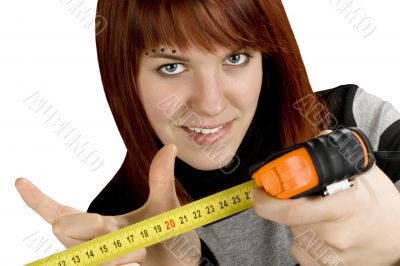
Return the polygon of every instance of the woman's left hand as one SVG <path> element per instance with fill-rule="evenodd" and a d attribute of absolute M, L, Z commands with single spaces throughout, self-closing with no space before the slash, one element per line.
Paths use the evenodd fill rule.
<path fill-rule="evenodd" d="M 270 196 L 261 188 L 252 189 L 251 196 L 255 211 L 261 217 L 290 227 L 294 240 L 291 247 L 291 253 L 300 265 L 366 265 L 371 266 L 400 265 L 400 194 L 392 182 L 378 166 L 374 165 L 371 169 L 362 174 L 355 176 L 354 186 L 346 190 L 327 197 L 317 196 L 311 196 L 294 199 L 282 200 Z"/>

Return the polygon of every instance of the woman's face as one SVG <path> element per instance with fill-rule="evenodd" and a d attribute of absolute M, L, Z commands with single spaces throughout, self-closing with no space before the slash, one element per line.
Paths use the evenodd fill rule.
<path fill-rule="evenodd" d="M 246 48 L 236 51 L 231 51 L 220 46 L 215 54 L 203 52 L 193 46 L 185 54 L 175 48 L 162 46 L 146 51 L 141 58 L 137 82 L 142 103 L 151 125 L 164 145 L 172 143 L 178 147 L 178 157 L 193 167 L 202 170 L 210 170 L 227 166 L 234 156 L 250 124 L 255 112 L 261 88 L 262 78 L 262 57 L 259 51 Z"/>

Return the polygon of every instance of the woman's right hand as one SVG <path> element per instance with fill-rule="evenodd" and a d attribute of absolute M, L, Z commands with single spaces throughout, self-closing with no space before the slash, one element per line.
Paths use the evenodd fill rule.
<path fill-rule="evenodd" d="M 175 190 L 174 166 L 175 158 L 177 151 L 175 145 L 167 145 L 158 152 L 151 163 L 149 175 L 149 182 L 150 192 L 149 197 L 145 204 L 140 208 L 132 212 L 116 216 L 104 216 L 93 213 L 86 213 L 70 207 L 62 205 L 46 195 L 26 179 L 20 178 L 16 180 L 16 188 L 27 205 L 42 217 L 46 221 L 52 225 L 53 232 L 63 245 L 68 248 L 102 235 L 180 206 Z M 144 248 L 126 255 L 103 265 L 124 265 L 133 263 L 137 263 L 146 265 L 159 265 L 159 261 L 163 261 L 163 265 L 180 265 L 183 261 L 177 254 L 183 254 L 181 249 L 176 255 L 165 243 L 159 243 L 145 249 Z M 184 246 L 191 250 L 193 258 L 193 262 L 184 264 L 196 265 L 201 256 L 200 249 L 200 240 L 194 230 L 182 235 L 189 245 Z M 197 250 L 198 255 L 192 251 Z"/>

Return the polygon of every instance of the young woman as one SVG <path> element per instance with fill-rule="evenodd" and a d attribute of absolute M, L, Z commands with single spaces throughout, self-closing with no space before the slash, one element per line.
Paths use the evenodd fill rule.
<path fill-rule="evenodd" d="M 277 0 L 174 1 L 170 0 L 150 1 L 144 0 L 114 1 L 98 0 L 97 15 L 108 23 L 104 31 L 97 32 L 97 50 L 102 79 L 107 99 L 127 149 L 127 156 L 119 171 L 93 202 L 86 213 L 59 204 L 43 194 L 25 179 L 18 179 L 16 185 L 25 202 L 53 226 L 54 233 L 64 245 L 68 247 L 249 180 L 248 169 L 252 164 L 279 150 L 312 138 L 325 129 L 334 129 L 341 126 L 358 126 L 367 134 L 376 150 L 400 150 L 400 114 L 391 106 L 354 85 L 345 85 L 332 89 L 313 93 L 293 34 L 281 2 Z M 400 172 L 399 166 L 386 162 L 357 177 L 352 188 L 329 197 L 307 197 L 291 200 L 278 200 L 255 188 L 251 193 L 254 208 L 182 235 L 187 245 L 175 248 L 166 241 L 115 260 L 107 265 L 136 264 L 151 265 L 296 265 L 391 265 L 400 261 L 400 231 L 397 227 L 400 216 L 400 194 L 394 184 Z"/>

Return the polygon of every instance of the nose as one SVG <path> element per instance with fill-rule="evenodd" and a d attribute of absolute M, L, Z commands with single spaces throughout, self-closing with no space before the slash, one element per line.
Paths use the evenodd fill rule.
<path fill-rule="evenodd" d="M 194 112 L 201 115 L 201 114 L 209 116 L 215 116 L 221 113 L 225 109 L 226 105 L 226 99 L 224 93 L 223 81 L 219 78 L 218 73 L 213 72 L 211 73 L 197 73 L 194 80 L 193 93 L 189 104 Z"/>

